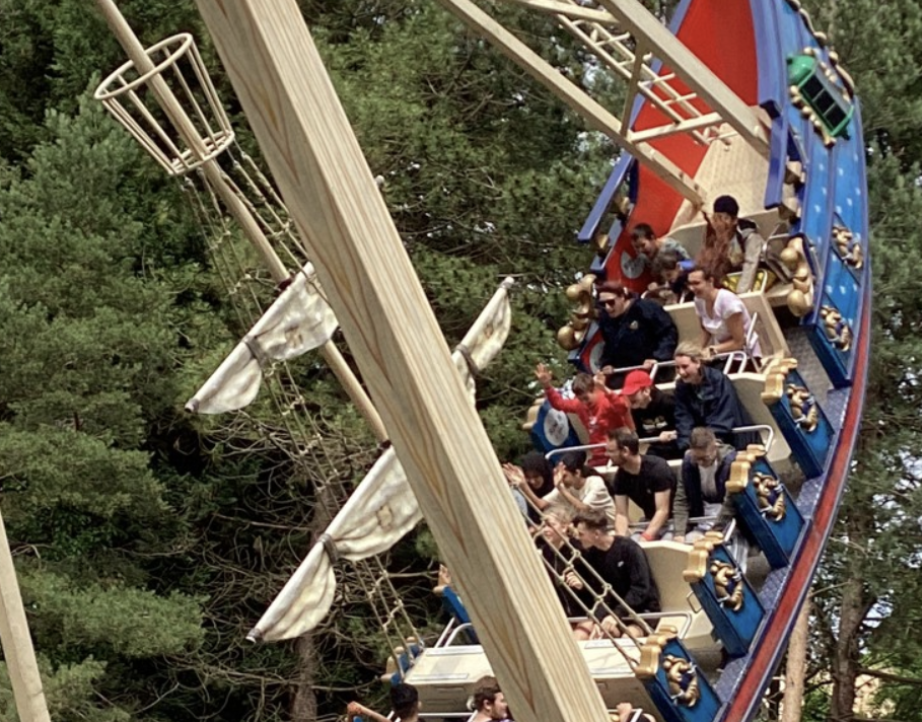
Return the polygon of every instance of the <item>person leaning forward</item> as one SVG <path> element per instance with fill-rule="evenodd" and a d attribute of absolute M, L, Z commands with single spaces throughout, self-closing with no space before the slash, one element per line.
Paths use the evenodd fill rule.
<path fill-rule="evenodd" d="M 584 550 L 582 554 L 582 563 L 589 567 L 581 577 L 598 599 L 593 615 L 598 621 L 603 630 L 616 637 L 624 632 L 633 637 L 643 636 L 643 630 L 607 590 L 605 585 L 610 586 L 611 591 L 620 598 L 629 609 L 638 614 L 660 612 L 659 594 L 643 549 L 631 539 L 613 534 L 607 517 L 602 513 L 594 510 L 575 514 L 574 523 L 577 537 Z"/>

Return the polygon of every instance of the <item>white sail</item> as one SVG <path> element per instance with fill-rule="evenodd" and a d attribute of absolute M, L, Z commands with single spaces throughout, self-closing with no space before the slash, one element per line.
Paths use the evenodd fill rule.
<path fill-rule="evenodd" d="M 186 404 L 187 411 L 205 414 L 217 414 L 245 407 L 255 399 L 262 381 L 262 369 L 269 360 L 289 360 L 320 346 L 330 340 L 338 325 L 335 315 L 320 292 L 313 265 L 307 264 L 257 322 L 203 386 Z"/>
<path fill-rule="evenodd" d="M 253 641 L 272 641 L 297 637 L 313 629 L 329 611 L 334 598 L 336 583 L 332 564 L 338 559 L 356 561 L 387 550 L 421 520 L 417 501 L 393 448 L 389 448 L 378 460 L 314 546 L 263 616 L 246 637 Z M 513 281 L 507 277 L 452 356 L 473 399 L 475 374 L 486 366 L 499 352 L 511 328 L 511 308 L 507 292 Z"/>
<path fill-rule="evenodd" d="M 254 629 L 248 635 L 248 639 L 269 641 L 297 637 L 315 627 L 328 612 L 334 598 L 336 584 L 332 561 L 339 558 L 354 561 L 385 551 L 417 524 L 421 517 L 416 499 L 407 481 L 404 471 L 392 447 L 385 451 L 309 553 Z"/>

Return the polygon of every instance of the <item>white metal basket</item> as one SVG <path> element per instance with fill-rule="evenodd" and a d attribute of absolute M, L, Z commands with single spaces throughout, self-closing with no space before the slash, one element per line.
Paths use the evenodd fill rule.
<path fill-rule="evenodd" d="M 181 33 L 161 41 L 144 51 L 155 66 L 148 72 L 139 74 L 134 62 L 128 61 L 105 79 L 97 89 L 94 96 L 122 124 L 170 175 L 182 175 L 218 155 L 233 142 L 234 133 L 191 35 L 187 33 Z"/>

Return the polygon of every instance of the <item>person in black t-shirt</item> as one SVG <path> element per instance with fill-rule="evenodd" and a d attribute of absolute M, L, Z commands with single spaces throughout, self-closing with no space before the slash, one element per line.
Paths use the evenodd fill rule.
<path fill-rule="evenodd" d="M 610 585 L 613 592 L 636 614 L 659 612 L 661 608 L 658 591 L 643 549 L 635 542 L 628 538 L 614 535 L 611 531 L 607 517 L 601 512 L 592 510 L 576 514 L 574 521 L 577 536 L 583 548 L 582 561 L 593 571 L 587 570 L 581 576 L 588 588 L 595 593 L 598 601 L 592 615 L 604 631 L 616 637 L 623 632 L 634 637 L 644 636 L 643 630 L 630 616 L 614 597 L 605 593 L 603 583 Z"/>
<path fill-rule="evenodd" d="M 616 518 L 615 523 L 615 533 L 622 536 L 629 535 L 628 500 L 634 501 L 643 511 L 647 525 L 640 537 L 647 542 L 660 538 L 664 533 L 671 514 L 671 503 L 676 485 L 675 476 L 665 460 L 659 457 L 639 454 L 639 441 L 636 433 L 626 429 L 618 429 L 610 432 L 606 450 L 611 462 L 619 467 L 610 490 L 615 501 Z"/>
<path fill-rule="evenodd" d="M 648 373 L 642 370 L 633 370 L 626 375 L 624 385 L 621 392 L 628 402 L 639 438 L 658 438 L 649 444 L 645 453 L 667 459 L 680 459 L 683 455 L 676 442 L 675 423 L 675 407 L 673 397 L 659 390 Z"/>

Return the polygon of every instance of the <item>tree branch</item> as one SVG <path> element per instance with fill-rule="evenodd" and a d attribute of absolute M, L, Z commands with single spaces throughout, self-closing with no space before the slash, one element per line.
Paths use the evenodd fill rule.
<path fill-rule="evenodd" d="M 857 670 L 859 674 L 873 677 L 880 680 L 895 683 L 922 687 L 922 679 L 903 676 L 867 668 L 862 667 Z"/>

